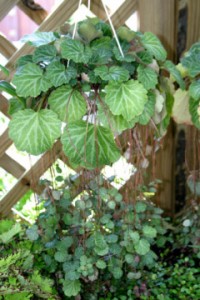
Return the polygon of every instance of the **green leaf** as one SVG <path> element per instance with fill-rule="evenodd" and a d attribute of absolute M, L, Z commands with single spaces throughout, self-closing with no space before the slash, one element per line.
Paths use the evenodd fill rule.
<path fill-rule="evenodd" d="M 109 109 L 108 106 L 103 103 L 99 104 L 98 105 L 98 109 L 97 118 L 98 118 L 100 123 L 105 127 L 109 128 L 110 129 L 114 132 L 120 133 L 126 129 L 134 127 L 135 123 L 136 123 L 135 120 L 132 120 L 128 122 L 122 115 L 113 115 Z"/>
<path fill-rule="evenodd" d="M 32 59 L 34 63 L 38 63 L 40 62 L 44 63 L 48 63 L 52 61 L 56 58 L 57 52 L 56 47 L 53 45 L 45 45 L 37 48 L 36 49 L 33 55 L 33 57 Z"/>
<path fill-rule="evenodd" d="M 195 100 L 199 100 L 200 98 L 200 80 L 195 80 L 197 81 L 193 81 L 190 85 L 189 90 L 189 95 Z"/>
<path fill-rule="evenodd" d="M 25 106 L 25 101 L 21 100 L 18 99 L 20 98 L 13 97 L 15 98 L 11 98 L 9 101 L 9 107 L 8 114 L 11 115 L 12 115 L 18 111 L 21 110 L 25 109 L 26 105 Z"/>
<path fill-rule="evenodd" d="M 7 76 L 9 76 L 10 73 L 8 69 L 2 65 L 0 63 L 0 70 Z"/>
<path fill-rule="evenodd" d="M 66 261 L 68 256 L 68 252 L 66 250 L 66 249 L 62 251 L 57 251 L 54 256 L 55 260 L 59 262 L 65 262 Z"/>
<path fill-rule="evenodd" d="M 119 279 L 123 276 L 123 272 L 121 268 L 117 267 L 115 267 L 112 271 L 112 273 L 115 279 Z"/>
<path fill-rule="evenodd" d="M 138 118 L 138 122 L 142 125 L 147 125 L 149 122 L 151 118 L 154 114 L 155 111 L 156 97 L 155 93 L 153 91 L 149 91 L 148 96 L 148 100 L 141 115 Z"/>
<path fill-rule="evenodd" d="M 90 60 L 92 56 L 92 52 L 89 46 L 84 46 L 84 44 L 80 42 L 82 41 L 66 38 L 61 44 L 61 56 L 65 59 L 71 60 L 77 63 L 88 63 Z"/>
<path fill-rule="evenodd" d="M 134 256 L 131 254 L 126 254 L 125 257 L 125 261 L 129 264 L 135 263 L 134 262 Z"/>
<path fill-rule="evenodd" d="M 108 63 L 108 62 L 112 56 L 112 54 L 111 39 L 108 37 L 104 37 L 99 39 L 94 40 L 91 44 L 92 56 L 90 62 L 91 63 L 100 64 L 104 64 Z"/>
<path fill-rule="evenodd" d="M 49 64 L 46 70 L 46 78 L 56 87 L 57 87 L 64 84 L 69 83 L 69 81 L 77 76 L 77 72 L 75 68 L 71 67 L 69 67 L 66 69 L 64 65 L 57 61 L 58 62 L 53 62 Z"/>
<path fill-rule="evenodd" d="M 151 226 L 145 225 L 144 225 L 142 229 L 144 235 L 148 238 L 154 238 L 156 237 L 157 233 L 156 229 Z"/>
<path fill-rule="evenodd" d="M 61 123 L 56 114 L 49 110 L 42 110 L 38 112 L 34 112 L 34 111 L 30 109 L 19 111 L 13 115 L 13 119 L 10 121 L 9 128 L 9 136 L 14 142 L 17 148 L 22 151 L 26 151 L 31 154 L 36 155 L 40 154 L 45 151 L 51 148 L 55 140 L 60 136 L 61 130 Z M 26 133 L 28 128 L 28 134 Z"/>
<path fill-rule="evenodd" d="M 101 79 L 107 81 L 112 81 L 110 80 L 119 81 L 127 81 L 129 78 L 129 72 L 125 69 L 123 67 L 117 66 L 113 66 L 109 68 L 107 66 L 103 65 L 96 68 L 94 70 L 96 76 L 100 76 Z"/>
<path fill-rule="evenodd" d="M 174 77 L 176 81 L 179 85 L 181 89 L 185 89 L 185 85 L 184 80 L 183 80 L 180 72 L 176 67 L 171 61 L 168 60 L 164 63 L 163 67 Z"/>
<path fill-rule="evenodd" d="M 147 208 L 147 206 L 144 202 L 140 201 L 138 201 L 135 206 L 136 212 L 139 213 L 145 212 Z"/>
<path fill-rule="evenodd" d="M 158 82 L 158 75 L 152 68 L 143 66 L 144 65 L 139 65 L 138 69 L 137 67 L 138 78 L 139 82 L 141 82 L 145 88 L 145 89 L 149 90 L 150 89 L 154 89 Z"/>
<path fill-rule="evenodd" d="M 75 90 L 70 86 L 69 85 L 65 85 L 58 88 L 51 93 L 48 99 L 49 105 L 50 103 L 50 108 L 55 112 L 62 121 L 66 122 L 70 122 L 74 121 L 79 120 L 85 115 L 86 111 L 86 103 L 84 98 L 79 91 Z"/>
<path fill-rule="evenodd" d="M 192 98 L 190 98 L 189 103 L 189 109 L 192 119 L 193 124 L 199 129 L 200 129 L 200 102 L 199 100 L 195 100 Z"/>
<path fill-rule="evenodd" d="M 167 55 L 167 53 L 160 41 L 154 34 L 150 32 L 146 32 L 141 38 L 141 41 L 145 49 L 149 51 L 157 60 L 163 61 L 166 59 Z"/>
<path fill-rule="evenodd" d="M 81 284 L 79 280 L 65 280 L 63 283 L 63 288 L 64 294 L 68 297 L 70 297 L 78 295 L 81 289 Z"/>
<path fill-rule="evenodd" d="M 103 249 L 107 247 L 107 244 L 104 237 L 100 232 L 96 232 L 94 235 L 94 238 L 96 247 L 101 248 L 99 249 Z"/>
<path fill-rule="evenodd" d="M 185 58 L 184 56 L 181 60 L 182 65 L 187 69 L 189 75 L 194 78 L 195 77 L 200 73 L 200 53 L 199 49 L 194 48 L 194 49 L 191 48 L 189 52 L 186 53 Z"/>
<path fill-rule="evenodd" d="M 13 96 L 14 96 L 18 95 L 16 93 L 16 91 L 14 87 L 15 86 L 13 86 L 9 83 L 7 81 L 1 80 L 0 83 L 0 91 L 6 92 L 7 93 Z"/>
<path fill-rule="evenodd" d="M 120 152 L 116 146 L 112 133 L 106 128 L 87 123 L 83 121 L 76 121 L 68 125 L 61 139 L 63 144 L 63 148 L 65 153 L 69 158 L 72 163 L 83 166 L 87 168 L 93 168 L 112 163 L 119 159 L 120 155 Z"/>
<path fill-rule="evenodd" d="M 8 231 L 2 233 L 1 235 L 0 233 L 0 241 L 5 244 L 11 241 L 15 235 L 16 235 L 20 232 L 21 232 L 22 229 L 20 224 L 19 223 L 15 223 L 10 230 L 6 230 Z"/>
<path fill-rule="evenodd" d="M 32 96 L 32 97 L 36 97 L 42 92 L 46 92 L 52 85 L 48 79 L 44 76 L 43 71 L 40 67 L 33 63 L 28 63 L 23 67 L 18 70 L 15 74 L 13 79 L 13 83 L 16 87 L 16 91 L 19 96 L 25 97 Z"/>
<path fill-rule="evenodd" d="M 97 268 L 101 269 L 105 269 L 106 268 L 106 264 L 105 261 L 98 259 L 100 260 L 97 260 L 96 264 Z"/>
<path fill-rule="evenodd" d="M 109 107 L 111 111 L 114 115 L 121 115 L 128 121 L 141 114 L 147 101 L 147 92 L 144 88 L 142 84 L 141 85 L 138 81 L 132 80 L 127 81 L 129 82 L 123 83 L 109 82 L 109 83 L 105 88 L 106 93 L 105 100 L 106 103 Z"/>
<path fill-rule="evenodd" d="M 26 232 L 27 235 L 30 240 L 33 241 L 37 240 L 39 236 L 38 230 L 38 226 L 37 225 L 33 225 L 33 226 L 27 229 Z"/>
<path fill-rule="evenodd" d="M 17 68 L 21 67 L 25 65 L 30 62 L 33 62 L 33 55 L 23 55 L 25 56 L 21 56 L 17 61 L 16 64 Z"/>
<path fill-rule="evenodd" d="M 140 255 L 144 255 L 148 253 L 150 249 L 150 245 L 148 241 L 144 239 L 140 239 L 138 243 L 138 244 L 135 245 L 135 248 L 136 252 Z"/>
<path fill-rule="evenodd" d="M 135 61 L 135 59 L 134 55 L 133 55 L 129 53 L 128 54 L 129 47 L 130 49 L 130 45 L 129 43 L 125 43 L 123 44 L 122 42 L 121 47 L 124 55 L 123 57 L 120 51 L 118 46 L 114 46 L 113 48 L 113 52 L 115 56 L 116 60 L 120 61 L 121 62 L 128 62 L 130 63 Z"/>
<path fill-rule="evenodd" d="M 29 34 L 24 36 L 21 40 L 21 41 L 29 44 L 35 47 L 37 47 L 51 43 L 55 41 L 58 37 L 56 33 L 52 32 L 34 32 L 36 33 Z"/>

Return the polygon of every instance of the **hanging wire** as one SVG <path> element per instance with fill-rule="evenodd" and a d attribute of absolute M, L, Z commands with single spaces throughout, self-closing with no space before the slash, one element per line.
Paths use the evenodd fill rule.
<path fill-rule="evenodd" d="M 123 58 L 124 56 L 124 54 L 119 41 L 116 31 L 114 27 L 111 19 L 106 6 L 104 0 L 101 0 L 102 3 L 107 16 L 109 22 L 112 30 L 113 32 L 114 37 L 116 41 L 120 52 Z"/>
<path fill-rule="evenodd" d="M 91 6 L 91 2 L 92 1 L 88 0 L 88 10 L 90 10 Z"/>

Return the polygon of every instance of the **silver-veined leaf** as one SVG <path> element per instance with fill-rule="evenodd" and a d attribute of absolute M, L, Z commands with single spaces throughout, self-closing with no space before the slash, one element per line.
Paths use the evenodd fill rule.
<path fill-rule="evenodd" d="M 40 63 L 38 62 L 48 63 L 52 61 L 56 58 L 57 51 L 55 46 L 53 45 L 46 45 L 36 48 L 36 49 L 33 55 L 33 59 L 32 57 L 34 63 Z"/>
<path fill-rule="evenodd" d="M 199 43 L 195 45 L 198 45 L 196 49 L 196 47 L 194 48 L 192 47 L 181 60 L 182 65 L 187 69 L 189 75 L 194 78 L 195 77 L 199 74 L 200 74 L 200 53 L 199 48 L 200 43 Z"/>
<path fill-rule="evenodd" d="M 197 80 L 193 81 L 190 85 L 189 90 L 189 94 L 194 100 L 198 100 L 199 99 L 200 101 L 200 80 Z"/>
<path fill-rule="evenodd" d="M 53 111 L 47 110 L 40 110 L 38 113 L 30 109 L 26 109 L 19 111 L 13 115 L 13 119 L 10 121 L 9 128 L 9 136 L 14 142 L 18 150 L 25 151 L 31 154 L 36 155 L 40 154 L 51 148 L 55 140 L 60 136 L 61 132 L 61 122 Z M 26 133 L 28 129 L 28 134 Z"/>
<path fill-rule="evenodd" d="M 141 37 L 141 41 L 145 49 L 149 51 L 157 60 L 163 61 L 166 59 L 167 55 L 167 53 L 160 41 L 154 34 L 150 32 L 147 32 Z"/>
<path fill-rule="evenodd" d="M 152 68 L 143 66 L 144 65 L 139 65 L 138 69 L 137 67 L 138 78 L 139 82 L 141 82 L 145 88 L 145 89 L 149 90 L 150 89 L 154 89 L 156 85 L 158 82 L 158 75 Z"/>
<path fill-rule="evenodd" d="M 200 100 L 196 100 L 192 98 L 190 98 L 189 103 L 189 109 L 192 119 L 193 124 L 199 129 L 200 129 Z"/>
<path fill-rule="evenodd" d="M 141 115 L 138 118 L 138 122 L 142 125 L 147 125 L 151 118 L 154 114 L 155 111 L 156 97 L 155 93 L 153 91 L 149 91 L 148 96 L 148 100 Z"/>
<path fill-rule="evenodd" d="M 105 88 L 106 93 L 105 100 L 106 103 L 109 107 L 111 111 L 114 115 L 121 115 L 128 121 L 129 121 L 142 113 L 144 109 L 144 107 L 147 101 L 147 91 L 143 86 L 142 84 L 137 81 L 133 80 L 129 80 L 129 81 L 124 83 L 110 82 L 109 83 Z"/>
<path fill-rule="evenodd" d="M 129 78 L 129 72 L 125 68 L 118 66 L 113 66 L 109 68 L 107 66 L 103 65 L 103 66 L 96 67 L 94 71 L 96 76 L 100 76 L 101 79 L 107 81 L 112 81 L 110 80 L 119 81 L 127 81 Z"/>
<path fill-rule="evenodd" d="M 85 115 L 86 111 L 86 103 L 84 98 L 79 91 L 75 90 L 70 86 L 69 85 L 65 85 L 58 88 L 51 93 L 49 98 L 48 101 L 50 105 L 50 107 L 59 117 L 62 121 L 66 122 L 70 122 L 75 121 L 80 119 Z"/>
<path fill-rule="evenodd" d="M 109 129 L 82 121 L 77 121 L 68 124 L 63 135 L 61 139 L 63 144 L 63 148 L 66 155 L 72 163 L 83 166 L 90 169 L 104 165 L 110 164 L 118 160 L 120 156 L 120 152 L 116 145 L 114 141 L 114 137 Z"/>
<path fill-rule="evenodd" d="M 21 40 L 23 42 L 28 43 L 33 46 L 37 47 L 51 43 L 55 41 L 58 37 L 56 33 L 52 32 L 34 32 L 36 33 L 29 34 L 24 36 Z"/>
<path fill-rule="evenodd" d="M 66 70 L 66 67 L 64 65 L 57 61 L 58 62 L 53 62 L 49 64 L 46 70 L 46 76 L 52 84 L 56 87 L 60 86 L 69 82 L 71 79 L 76 77 L 77 73 L 76 69 L 72 67 L 68 67 Z"/>
<path fill-rule="evenodd" d="M 90 48 L 88 46 L 84 46 L 84 45 L 81 41 L 67 38 L 61 44 L 61 56 L 66 59 L 71 60 L 77 63 L 88 63 L 90 59 L 92 56 L 92 52 Z"/>
<path fill-rule="evenodd" d="M 15 74 L 12 82 L 16 87 L 16 91 L 19 96 L 26 97 L 30 96 L 35 97 L 36 97 L 42 92 L 44 92 L 48 90 L 52 85 L 50 81 L 45 77 L 43 71 L 40 67 L 33 63 L 28 63 L 23 67 L 18 70 Z"/>

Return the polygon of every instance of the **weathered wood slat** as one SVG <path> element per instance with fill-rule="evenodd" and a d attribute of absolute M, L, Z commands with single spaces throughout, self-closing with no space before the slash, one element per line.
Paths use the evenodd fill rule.
<path fill-rule="evenodd" d="M 10 116 L 8 114 L 9 102 L 1 93 L 0 95 L 0 111 L 5 115 L 10 118 Z"/>
<path fill-rule="evenodd" d="M 6 129 L 2 135 L 0 137 L 0 157 L 4 154 L 7 149 L 11 146 L 13 142 L 12 141 L 9 137 L 8 134 L 8 129 Z"/>
<path fill-rule="evenodd" d="M 17 50 L 15 46 L 2 35 L 0 33 L 0 53 L 5 57 L 8 59 L 14 54 L 16 50 Z"/>
<path fill-rule="evenodd" d="M 56 29 L 66 21 L 67 21 L 74 12 L 78 7 L 78 0 L 74 0 L 68 1 L 69 0 L 64 0 L 58 7 L 57 9 L 50 14 L 40 26 L 37 31 L 51 31 Z M 27 44 L 25 44 L 17 51 L 14 54 L 10 59 L 6 65 L 7 69 L 13 70 L 14 65 L 16 62 L 18 58 L 31 52 L 33 48 Z M 4 79 L 5 75 L 1 72 L 0 75 L 0 79 Z"/>
<path fill-rule="evenodd" d="M 35 188 L 37 183 L 38 183 L 39 179 L 43 174 L 55 161 L 59 156 L 61 152 L 61 146 L 59 141 L 54 144 L 53 150 L 49 151 L 48 151 L 34 164 L 30 170 L 26 171 L 23 175 L 14 186 L 3 198 L 0 202 L 0 214 L 4 216 L 8 215 L 10 211 L 10 210 L 15 203 L 31 188 Z M 41 191 L 44 190 L 42 186 Z"/>
<path fill-rule="evenodd" d="M 17 5 L 25 14 L 37 24 L 39 25 L 44 21 L 48 14 L 48 13 L 45 9 L 37 10 L 33 10 L 25 5 L 22 1 L 19 1 Z"/>
<path fill-rule="evenodd" d="M 1 0 L 0 7 L 0 22 L 9 12 L 16 4 L 19 0 Z"/>
<path fill-rule="evenodd" d="M 115 27 L 118 27 L 124 24 L 129 17 L 138 9 L 138 0 L 126 0 L 120 7 L 112 16 L 112 21 Z"/>
<path fill-rule="evenodd" d="M 106 18 L 106 13 L 103 6 L 101 1 L 97 0 L 92 0 L 91 3 L 90 10 L 99 18 L 103 20 L 106 20 L 107 16 Z M 88 1 L 86 1 L 88 0 L 84 1 L 85 5 L 87 6 Z"/>
<path fill-rule="evenodd" d="M 176 47 L 178 15 L 178 0 L 170 0 L 166 1 L 160 0 L 139 0 L 139 6 L 140 28 L 141 31 L 150 31 L 156 34 L 161 40 L 167 50 L 169 58 L 175 60 L 176 54 Z M 168 131 L 168 133 L 164 141 L 163 148 L 157 153 L 156 158 L 156 178 L 162 179 L 163 183 L 163 188 L 160 194 L 159 205 L 171 214 L 173 214 L 175 205 L 174 201 L 175 197 L 175 187 L 174 189 L 175 175 L 174 168 L 175 152 L 174 125 L 172 124 Z"/>
<path fill-rule="evenodd" d="M 16 178 L 20 178 L 26 170 L 26 169 L 9 156 L 7 154 L 3 154 L 0 158 L 0 167 L 1 167 L 6 171 L 12 175 Z"/>

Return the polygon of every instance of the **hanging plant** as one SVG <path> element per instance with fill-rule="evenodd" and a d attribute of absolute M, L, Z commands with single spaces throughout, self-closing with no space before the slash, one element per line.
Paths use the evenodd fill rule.
<path fill-rule="evenodd" d="M 63 145 L 63 149 L 71 164 L 81 166 L 90 169 L 113 163 L 119 159 L 120 151 L 115 140 L 116 135 L 127 129 L 134 127 L 138 123 L 146 126 L 149 122 L 154 122 L 161 134 L 166 131 L 172 111 L 173 99 L 171 85 L 163 73 L 163 69 L 172 74 L 183 90 L 185 85 L 180 72 L 171 61 L 166 60 L 167 54 L 159 39 L 151 32 L 142 33 L 133 31 L 124 26 L 119 28 L 117 32 L 118 37 L 113 38 L 113 34 L 110 26 L 99 19 L 95 18 L 79 22 L 76 31 L 73 25 L 65 26 L 65 32 L 38 32 L 24 37 L 24 41 L 35 47 L 33 54 L 20 57 L 16 65 L 17 69 L 12 80 L 12 85 L 5 86 L 5 82 L 1 82 L 1 88 L 14 96 L 10 101 L 10 112 L 12 119 L 9 125 L 9 134 L 18 149 L 34 155 L 40 154 L 51 148 L 56 140 L 60 138 Z M 65 129 L 61 129 L 65 123 Z"/>

